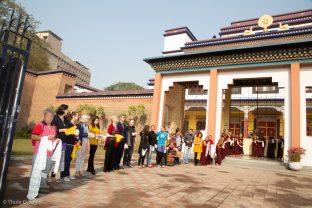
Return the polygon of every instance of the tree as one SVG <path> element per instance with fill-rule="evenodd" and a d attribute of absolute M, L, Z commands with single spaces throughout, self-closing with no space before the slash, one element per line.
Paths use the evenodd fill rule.
<path fill-rule="evenodd" d="M 80 104 L 76 109 L 77 112 L 81 114 L 96 115 L 100 117 L 104 117 L 105 113 L 104 112 L 104 108 L 101 106 L 97 106 L 90 104 Z"/>
<path fill-rule="evenodd" d="M 1 27 L 4 22 L 6 27 L 7 26 L 13 9 L 15 9 L 15 17 L 18 18 L 21 14 L 23 18 L 29 17 L 28 21 L 30 26 L 27 31 L 26 36 L 32 41 L 32 45 L 30 51 L 30 55 L 28 64 L 27 68 L 36 71 L 42 71 L 49 70 L 49 62 L 48 58 L 47 49 L 49 46 L 46 42 L 40 39 L 36 34 L 36 30 L 39 24 L 40 23 L 36 20 L 35 20 L 33 16 L 27 13 L 27 11 L 19 4 L 18 4 L 13 0 L 0 0 L 0 21 Z M 13 22 L 16 24 L 17 22 L 18 21 Z"/>
<path fill-rule="evenodd" d="M 136 84 L 132 82 L 119 82 L 117 83 L 112 85 L 105 88 L 103 89 L 105 90 L 112 91 L 129 90 L 141 90 L 145 89 L 143 87 Z"/>
<path fill-rule="evenodd" d="M 145 125 L 146 121 L 145 107 L 143 104 L 139 104 L 137 105 L 129 105 L 128 108 L 128 113 L 131 118 L 134 119 L 135 123 L 138 121 L 141 125 Z"/>

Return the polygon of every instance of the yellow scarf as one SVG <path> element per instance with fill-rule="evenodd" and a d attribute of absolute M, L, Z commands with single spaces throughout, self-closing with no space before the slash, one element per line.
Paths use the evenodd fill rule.
<path fill-rule="evenodd" d="M 65 129 L 65 135 L 75 135 L 75 131 L 77 128 L 77 126 L 75 125 L 69 128 Z"/>
<path fill-rule="evenodd" d="M 119 134 L 115 134 L 116 138 L 116 142 L 118 143 L 125 137 Z"/>
<path fill-rule="evenodd" d="M 74 160 L 76 156 L 76 152 L 81 148 L 81 146 L 77 144 L 75 145 L 74 146 L 71 156 L 72 160 Z"/>

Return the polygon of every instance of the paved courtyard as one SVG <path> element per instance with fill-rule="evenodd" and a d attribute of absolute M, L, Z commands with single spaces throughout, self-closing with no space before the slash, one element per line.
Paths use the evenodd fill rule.
<path fill-rule="evenodd" d="M 312 172 L 310 168 L 297 172 L 287 170 L 278 163 L 274 162 L 241 160 L 232 158 L 227 158 L 222 166 L 195 167 L 191 164 L 162 168 L 149 168 L 139 169 L 135 167 L 108 173 L 101 172 L 103 162 L 102 156 L 96 157 L 97 176 L 87 175 L 82 178 L 60 184 L 56 183 L 51 183 L 51 193 L 46 195 L 40 195 L 33 206 L 24 202 L 27 192 L 31 160 L 27 159 L 11 161 L 8 180 L 8 190 L 6 194 L 5 207 L 15 206 L 20 207 L 226 207 L 312 207 Z"/>

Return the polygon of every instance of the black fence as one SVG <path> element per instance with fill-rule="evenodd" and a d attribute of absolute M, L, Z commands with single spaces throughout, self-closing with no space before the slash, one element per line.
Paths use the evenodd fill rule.
<path fill-rule="evenodd" d="M 25 36 L 29 27 L 28 22 L 29 18 L 16 14 L 14 10 L 13 10 L 9 19 L 3 22 L 0 31 L 0 203 L 3 200 L 6 187 L 6 179 L 15 130 L 18 113 L 20 110 L 20 101 L 29 55 L 31 44 L 31 40 Z"/>

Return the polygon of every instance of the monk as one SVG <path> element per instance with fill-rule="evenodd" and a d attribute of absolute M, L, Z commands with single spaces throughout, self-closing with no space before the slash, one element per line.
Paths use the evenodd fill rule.
<path fill-rule="evenodd" d="M 224 155 L 224 149 L 223 147 L 224 139 L 222 136 L 221 138 L 218 142 L 216 148 L 216 159 L 215 164 L 217 165 L 221 165 L 221 163 L 225 156 Z"/>
<path fill-rule="evenodd" d="M 228 138 L 229 136 L 228 143 L 228 155 L 234 155 L 234 150 L 235 142 L 234 138 L 231 131 L 230 133 L 229 131 L 229 135 Z"/>
<path fill-rule="evenodd" d="M 272 131 L 270 131 L 270 135 L 268 139 L 268 143 L 267 156 L 268 158 L 273 159 L 275 158 L 275 152 L 276 144 L 276 140 L 274 136 Z"/>
<path fill-rule="evenodd" d="M 235 139 L 234 154 L 237 155 L 242 155 L 243 153 L 243 135 L 241 134 Z"/>
<path fill-rule="evenodd" d="M 265 144 L 266 140 L 265 142 L 265 138 L 264 136 L 260 136 L 259 140 L 257 142 L 257 157 L 264 157 L 264 152 Z"/>
<path fill-rule="evenodd" d="M 257 157 L 257 151 L 258 147 L 257 149 L 258 143 L 258 139 L 256 135 L 254 135 L 252 139 L 253 140 L 252 143 L 252 155 L 253 157 Z"/>
<path fill-rule="evenodd" d="M 284 143 L 284 140 L 282 136 L 281 135 L 278 141 L 277 157 L 280 161 L 281 160 L 283 159 Z"/>
<path fill-rule="evenodd" d="M 207 165 L 212 163 L 212 157 L 210 155 L 211 151 L 211 147 L 213 143 L 212 136 L 210 135 L 205 138 L 205 139 L 202 143 L 202 151 L 201 155 L 200 160 L 201 165 Z"/>

